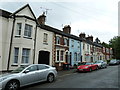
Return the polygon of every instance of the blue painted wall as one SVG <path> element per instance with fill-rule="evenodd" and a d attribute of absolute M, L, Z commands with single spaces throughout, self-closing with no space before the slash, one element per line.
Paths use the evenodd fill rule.
<path fill-rule="evenodd" d="M 78 62 L 81 62 L 81 41 L 76 40 L 72 39 L 69 39 L 69 51 L 71 54 L 69 58 L 69 61 L 71 56 L 71 64 L 73 67 L 74 64 L 78 64 Z"/>

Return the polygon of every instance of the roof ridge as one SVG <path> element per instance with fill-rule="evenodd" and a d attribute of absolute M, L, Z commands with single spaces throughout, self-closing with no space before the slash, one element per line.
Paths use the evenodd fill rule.
<path fill-rule="evenodd" d="M 24 6 L 20 8 L 16 11 L 9 16 L 11 16 L 15 15 L 17 13 L 27 7 L 29 8 L 34 18 L 36 19 L 36 18 L 29 4 L 28 4 L 24 5 Z"/>

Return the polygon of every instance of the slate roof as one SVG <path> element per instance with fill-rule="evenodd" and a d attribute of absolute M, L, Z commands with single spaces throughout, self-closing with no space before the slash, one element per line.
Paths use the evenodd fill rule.
<path fill-rule="evenodd" d="M 9 18 L 12 13 L 4 10 L 0 9 L 0 16 L 2 16 L 6 18 Z"/>
<path fill-rule="evenodd" d="M 100 47 L 104 47 L 100 44 L 95 42 L 93 42 L 89 40 L 87 40 L 83 38 L 81 38 L 72 34 L 67 34 L 60 30 L 47 25 L 39 24 L 37 26 L 48 31 L 55 32 L 53 33 L 59 34 L 63 36 L 65 36 L 76 40 L 83 41 L 84 41 L 92 45 Z M 28 7 L 33 15 L 35 19 L 36 19 L 36 18 L 32 10 L 29 5 L 30 4 L 27 4 L 15 12 L 13 13 L 0 9 L 0 16 L 2 16 L 6 18 L 10 18 L 13 14 L 14 15 L 23 9 L 28 6 Z M 37 20 L 36 21 L 37 23 Z"/>
<path fill-rule="evenodd" d="M 59 34 L 70 38 L 74 38 L 73 39 L 82 41 L 83 39 L 74 35 L 65 33 L 62 31 L 58 29 L 51 27 L 47 25 L 46 25 L 41 24 L 37 26 L 39 27 L 46 30 L 53 32 L 57 34 Z"/>

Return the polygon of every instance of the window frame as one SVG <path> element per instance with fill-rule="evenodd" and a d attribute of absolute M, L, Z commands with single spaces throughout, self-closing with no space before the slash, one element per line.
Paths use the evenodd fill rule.
<path fill-rule="evenodd" d="M 60 51 L 58 49 L 56 55 L 56 60 L 59 61 L 60 61 L 60 57 L 59 59 L 60 55 Z"/>
<path fill-rule="evenodd" d="M 60 36 L 56 36 L 56 44 L 60 45 Z M 58 44 L 58 42 L 59 42 L 59 43 Z"/>
<path fill-rule="evenodd" d="M 60 52 L 60 61 L 63 61 L 64 59 L 64 51 L 62 49 Z"/>
<path fill-rule="evenodd" d="M 28 38 L 32 38 L 32 36 L 33 26 L 28 24 L 25 24 L 24 35 L 24 37 Z M 30 29 L 31 27 L 31 31 Z M 27 36 L 26 34 L 27 32 Z M 30 37 L 29 35 L 30 33 Z M 26 28 L 27 28 L 27 29 L 26 30 Z M 29 28 L 29 29 L 28 30 L 28 28 Z"/>
<path fill-rule="evenodd" d="M 30 49 L 27 48 L 24 48 L 22 49 L 22 59 L 21 62 L 22 64 L 29 64 L 29 59 L 30 59 Z M 23 55 L 25 53 L 27 52 L 28 53 L 28 55 L 25 54 L 25 55 Z M 24 50 L 28 50 L 24 52 Z M 28 59 L 28 61 L 26 62 L 26 60 Z M 25 60 L 23 58 L 25 58 Z M 28 58 L 26 59 L 26 58 Z M 28 51 L 28 52 L 27 51 Z"/>
<path fill-rule="evenodd" d="M 13 64 L 17 65 L 19 60 L 19 51 L 19 47 L 14 47 L 14 58 Z M 16 50 L 15 52 L 15 49 L 18 49 L 17 55 L 16 53 L 15 55 Z M 15 59 L 15 58 L 17 57 L 17 63 Z"/>
<path fill-rule="evenodd" d="M 16 38 L 17 36 L 20 37 L 21 36 L 22 28 L 22 23 L 20 23 L 18 22 L 16 26 L 16 30 L 15 34 Z M 19 27 L 19 25 L 20 25 L 20 26 Z"/>
<path fill-rule="evenodd" d="M 64 38 L 64 45 L 67 46 L 68 46 L 68 39 L 66 38 Z"/>
<path fill-rule="evenodd" d="M 43 39 L 43 43 L 48 43 L 48 34 L 46 33 L 44 33 Z"/>

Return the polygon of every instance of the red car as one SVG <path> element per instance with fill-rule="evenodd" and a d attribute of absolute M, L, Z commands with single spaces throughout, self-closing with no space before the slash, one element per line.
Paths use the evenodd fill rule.
<path fill-rule="evenodd" d="M 79 72 L 83 71 L 81 72 L 85 71 L 89 71 L 96 70 L 98 69 L 98 65 L 96 64 L 91 63 L 88 62 L 84 63 L 84 64 L 77 67 L 77 71 Z"/>

